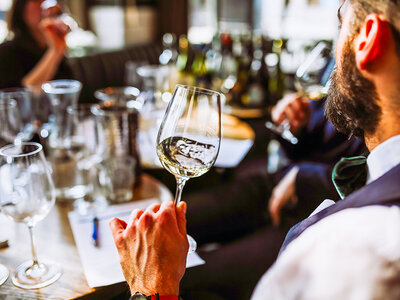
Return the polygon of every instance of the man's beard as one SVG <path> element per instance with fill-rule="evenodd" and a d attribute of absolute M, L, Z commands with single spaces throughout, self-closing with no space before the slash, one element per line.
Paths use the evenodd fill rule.
<path fill-rule="evenodd" d="M 381 116 L 381 110 L 378 104 L 378 98 L 376 92 L 375 85 L 369 80 L 364 77 L 358 69 L 356 64 L 355 55 L 352 45 L 353 39 L 349 39 L 344 45 L 341 60 L 341 68 L 334 71 L 331 77 L 331 83 L 325 108 L 325 114 L 329 121 L 333 123 L 337 130 L 345 134 L 363 137 L 364 133 L 373 134 L 375 131 Z"/>

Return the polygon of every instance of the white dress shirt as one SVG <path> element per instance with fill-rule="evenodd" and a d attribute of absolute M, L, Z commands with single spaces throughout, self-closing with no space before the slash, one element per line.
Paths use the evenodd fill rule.
<path fill-rule="evenodd" d="M 252 296 L 252 300 L 266 299 L 281 300 L 322 300 L 339 299 L 343 300 L 376 299 L 400 299 L 400 208 L 394 207 L 376 206 L 346 209 L 325 218 L 305 230 L 300 236 L 290 243 L 267 273 L 263 275 L 256 287 Z M 368 171 L 367 182 L 372 182 L 400 163 L 400 135 L 389 139 L 375 148 L 370 154 L 367 160 Z"/>

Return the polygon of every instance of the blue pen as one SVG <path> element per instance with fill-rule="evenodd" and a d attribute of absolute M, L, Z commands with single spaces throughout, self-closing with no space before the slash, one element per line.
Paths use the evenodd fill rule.
<path fill-rule="evenodd" d="M 93 218 L 93 231 L 92 236 L 93 244 L 95 247 L 99 247 L 98 233 L 99 227 L 99 221 L 97 217 L 97 216 Z"/>

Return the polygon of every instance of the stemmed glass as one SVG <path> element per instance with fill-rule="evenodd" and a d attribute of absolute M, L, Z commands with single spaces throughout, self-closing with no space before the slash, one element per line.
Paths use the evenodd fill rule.
<path fill-rule="evenodd" d="M 0 137 L 8 143 L 18 143 L 22 141 L 27 141 L 31 139 L 35 130 L 30 93 L 26 88 L 9 88 L 0 90 L 0 124 L 2 124 L 1 128 Z"/>
<path fill-rule="evenodd" d="M 324 78 L 323 74 L 329 66 L 328 64 L 331 50 L 330 45 L 325 42 L 319 42 L 313 49 L 302 64 L 298 68 L 295 75 L 295 87 L 300 97 L 305 97 L 313 102 L 321 99 L 326 96 L 329 89 L 330 82 L 328 78 Z M 290 125 L 288 120 L 284 120 L 279 126 L 271 122 L 266 122 L 266 127 L 286 140 L 293 144 L 297 144 L 298 140 L 290 130 Z"/>
<path fill-rule="evenodd" d="M 34 289 L 43 287 L 54 283 L 62 274 L 61 268 L 55 264 L 49 264 L 39 263 L 34 245 L 33 232 L 33 227 L 48 214 L 55 201 L 55 191 L 47 163 L 44 156 L 41 145 L 37 143 L 22 142 L 20 145 L 11 144 L 0 149 L 0 206 L 5 215 L 17 222 L 25 223 L 28 227 L 31 239 L 32 253 L 32 261 L 28 261 L 18 266 L 12 277 L 13 284 L 24 289 Z"/>
<path fill-rule="evenodd" d="M 221 105 L 223 94 L 213 91 L 189 86 L 177 85 L 167 109 L 160 127 L 157 138 L 157 154 L 164 168 L 174 175 L 177 182 L 177 186 L 175 198 L 175 205 L 179 204 L 184 186 L 188 179 L 200 176 L 207 172 L 211 168 L 215 162 L 220 148 L 221 134 Z M 195 251 L 197 246 L 195 241 L 192 237 L 188 236 L 189 244 L 189 252 Z"/>

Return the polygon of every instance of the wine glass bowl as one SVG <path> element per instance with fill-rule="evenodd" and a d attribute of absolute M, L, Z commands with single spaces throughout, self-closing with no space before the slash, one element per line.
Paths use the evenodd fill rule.
<path fill-rule="evenodd" d="M 17 143 L 23 141 L 27 141 L 31 139 L 35 130 L 34 109 L 31 94 L 27 88 L 8 88 L 0 90 L 0 120 L 1 128 L 0 137 L 9 143 Z"/>
<path fill-rule="evenodd" d="M 17 286 L 26 289 L 34 289 L 43 287 L 53 283 L 61 276 L 62 272 L 60 267 L 55 264 L 46 264 L 38 261 L 34 245 L 33 234 L 33 227 L 49 213 L 55 202 L 55 189 L 50 174 L 48 164 L 44 156 L 41 145 L 37 143 L 32 143 L 22 142 L 19 144 L 14 144 L 6 146 L 0 149 L 0 186 L 0 206 L 3 213 L 16 222 L 25 223 L 28 227 L 31 239 L 32 251 L 32 260 L 25 262 L 17 268 L 12 278 L 12 282 Z"/>
<path fill-rule="evenodd" d="M 221 139 L 221 103 L 224 95 L 218 92 L 195 87 L 181 85 L 177 85 L 171 100 L 166 111 L 157 136 L 157 154 L 163 167 L 176 177 L 177 187 L 175 198 L 175 205 L 179 204 L 183 188 L 188 179 L 200 176 L 207 172 L 214 164 L 217 158 L 219 152 Z M 189 252 L 193 252 L 196 248 L 196 243 L 192 237 L 188 236 L 189 244 Z"/>
<path fill-rule="evenodd" d="M 330 45 L 327 43 L 322 41 L 317 44 L 312 50 L 309 54 L 306 59 L 299 67 L 296 72 L 295 77 L 295 87 L 299 94 L 306 97 L 311 100 L 319 100 L 326 96 L 329 88 L 329 83 L 325 82 L 322 82 L 323 73 L 328 65 L 330 57 L 331 49 Z"/>

